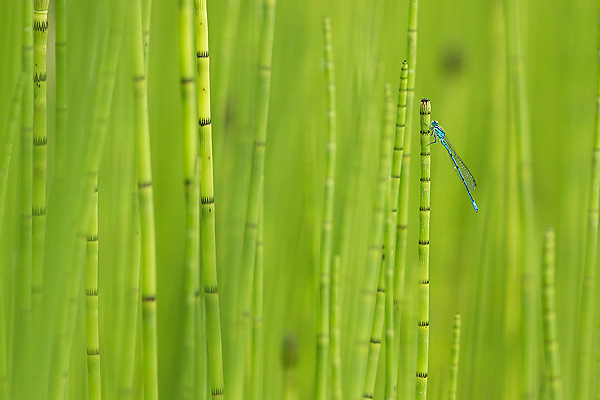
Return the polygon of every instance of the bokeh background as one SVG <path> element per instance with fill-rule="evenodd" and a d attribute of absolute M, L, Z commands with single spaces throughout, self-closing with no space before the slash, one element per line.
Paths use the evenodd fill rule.
<path fill-rule="evenodd" d="M 478 182 L 475 198 L 481 210 L 476 215 L 442 145 L 432 145 L 431 224 L 431 321 L 429 385 L 430 398 L 446 397 L 454 313 L 461 312 L 463 329 L 459 378 L 460 399 L 516 399 L 520 384 L 520 262 L 523 252 L 534 252 L 539 266 L 543 231 L 549 225 L 556 227 L 558 335 L 566 398 L 574 391 L 580 303 L 597 84 L 596 5 L 591 1 L 519 1 L 522 55 L 531 133 L 535 237 L 520 237 L 517 167 L 508 92 L 505 8 L 503 1 L 424 0 L 420 2 L 414 115 L 409 203 L 406 312 L 403 318 L 403 340 L 409 350 L 416 339 L 416 272 L 418 265 L 418 101 L 424 96 L 431 100 L 433 118 L 438 120 Z M 322 16 L 331 17 L 337 87 L 338 153 L 333 252 L 341 255 L 342 281 L 341 291 L 343 388 L 348 388 L 357 308 L 368 247 L 375 188 L 384 87 L 389 82 L 397 90 L 401 63 L 407 56 L 407 1 L 305 1 L 279 1 L 276 10 L 265 176 L 264 302 L 265 370 L 264 399 L 282 398 L 286 384 L 295 386 L 300 399 L 314 398 L 319 245 L 325 166 L 326 116 Z M 260 17 L 260 1 L 208 1 L 214 144 L 218 280 L 220 286 L 226 387 L 232 365 L 243 232 L 251 157 L 256 48 L 254 40 Z M 159 385 L 162 399 L 177 399 L 182 355 L 184 236 L 185 219 L 177 37 L 177 1 L 154 0 L 152 4 L 148 75 L 148 90 L 157 236 L 158 284 Z M 119 346 L 118 327 L 128 255 L 129 194 L 133 179 L 132 105 L 125 48 L 122 52 L 111 114 L 111 125 L 100 169 L 100 332 L 104 396 L 112 398 L 116 389 L 116 366 Z M 69 135 L 82 136 L 89 112 L 95 37 L 107 15 L 100 2 L 67 2 Z M 2 0 L 0 16 L 0 128 L 5 126 L 13 88 L 20 70 L 20 4 Z M 18 163 L 9 176 L 6 223 L 2 228 L 0 276 L 8 322 L 13 320 L 15 274 L 18 264 Z M 69 398 L 80 399 L 86 394 L 83 289 L 70 365 Z M 48 71 L 49 171 L 55 166 L 54 121 L 54 5 L 51 0 Z M 297 344 L 297 364 L 291 373 L 282 367 L 282 347 L 286 337 Z M 536 364 L 541 389 L 544 365 L 540 307 L 538 303 Z M 414 370 L 406 370 L 406 385 L 414 385 Z M 52 276 L 54 265 L 47 265 L 45 275 Z M 140 359 L 135 380 L 141 384 Z M 406 354 L 410 366 L 416 355 Z M 384 396 L 380 384 L 375 397 Z"/>

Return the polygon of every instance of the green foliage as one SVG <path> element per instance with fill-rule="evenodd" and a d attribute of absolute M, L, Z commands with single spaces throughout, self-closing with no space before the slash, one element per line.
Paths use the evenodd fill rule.
<path fill-rule="evenodd" d="M 597 229 L 590 199 L 591 165 L 596 119 L 596 5 L 589 2 L 510 2 L 519 10 L 522 84 L 530 118 L 531 154 L 524 158 L 516 124 L 519 116 L 508 100 L 515 97 L 508 78 L 511 54 L 504 2 L 451 2 L 420 2 L 417 65 L 404 142 L 413 161 L 408 181 L 405 251 L 396 246 L 406 257 L 404 285 L 397 304 L 402 313 L 394 334 L 399 345 L 398 388 L 412 398 L 415 387 L 418 275 L 420 149 L 418 100 L 427 96 L 433 105 L 432 119 L 439 120 L 479 183 L 474 195 L 481 210 L 475 215 L 441 145 L 431 145 L 431 202 L 429 276 L 432 282 L 429 307 L 428 397 L 447 397 L 454 314 L 461 313 L 460 364 L 456 399 L 516 399 L 525 385 L 538 396 L 547 367 L 543 354 L 540 262 L 529 263 L 533 290 L 526 301 L 536 333 L 524 341 L 521 283 L 523 259 L 539 260 L 544 225 L 556 227 L 555 267 L 556 337 L 564 398 L 573 398 L 576 391 L 592 395 L 598 374 L 597 339 L 598 306 L 582 295 L 586 259 L 591 271 L 598 268 L 585 244 Z M 323 218 L 328 119 L 322 25 L 324 15 L 330 16 L 335 66 L 337 136 L 331 255 L 340 255 L 336 295 L 341 398 L 349 398 L 352 385 L 364 386 L 364 373 L 353 383 L 356 343 L 372 325 L 372 318 L 358 317 L 366 282 L 378 282 L 367 269 L 376 204 L 381 201 L 377 180 L 384 84 L 398 84 L 403 59 L 407 59 L 410 90 L 411 60 L 407 53 L 408 1 L 332 1 L 278 2 L 275 15 L 269 96 L 258 87 L 262 1 L 208 2 L 213 147 L 209 157 L 214 169 L 214 225 L 220 313 L 221 332 L 225 393 L 262 390 L 264 398 L 314 399 L 319 308 L 320 242 Z M 68 391 L 69 400 L 87 398 L 85 302 L 81 237 L 90 224 L 82 221 L 92 204 L 88 173 L 98 171 L 99 202 L 98 311 L 102 398 L 115 398 L 131 386 L 130 399 L 143 394 L 141 295 L 137 275 L 131 197 L 135 183 L 134 113 L 128 28 L 115 21 L 110 2 L 66 2 L 65 29 L 56 26 L 64 3 L 50 1 L 48 15 L 46 216 L 41 321 L 28 320 L 30 273 L 31 233 L 20 241 L 22 214 L 30 215 L 32 200 L 20 201 L 32 191 L 32 168 L 32 141 L 14 136 L 0 236 L 0 340 L 0 373 L 0 392 L 18 400 L 19 388 L 34 391 L 38 399 L 49 390 Z M 193 330 L 184 328 L 194 286 L 185 287 L 186 227 L 185 177 L 183 136 L 178 43 L 178 11 L 173 2 L 153 1 L 148 36 L 148 44 L 148 108 L 156 241 L 156 306 L 159 398 L 169 399 L 182 390 L 184 357 Z M 242 272 L 242 254 L 254 135 L 258 123 L 267 130 L 264 164 L 264 229 L 262 321 L 264 378 L 262 386 L 252 380 L 251 347 L 255 346 L 248 323 L 247 353 L 241 379 L 234 381 L 242 306 L 255 304 L 242 297 L 251 292 L 252 269 Z M 22 2 L 4 2 L 0 16 L 0 130 L 7 126 L 14 89 L 22 71 L 27 71 L 22 111 L 33 126 L 33 52 L 23 68 L 21 50 L 24 16 Z M 198 352 L 195 375 L 197 399 L 211 391 L 203 354 Z M 520 206 L 522 159 L 531 163 L 531 204 Z M 580 382 L 575 368 L 580 347 L 591 356 L 588 384 Z M 375 399 L 385 396 L 385 357 L 381 355 L 376 373 Z M 195 314 L 195 351 L 205 350 L 204 316 Z M 528 343 L 528 381 L 524 384 L 522 343 Z M 257 109 L 260 97 L 268 97 L 268 119 L 257 121 L 265 105 Z M 119 54 L 105 49 L 113 48 L 116 34 L 125 40 Z M 197 311 L 204 300 L 202 288 L 194 303 Z M 61 381 L 63 367 L 69 370 L 68 386 Z M 0 150 L 10 136 L 0 131 Z M 28 346 L 26 333 L 39 323 Z M 109 51 L 117 70 L 105 65 Z M 108 91 L 105 80 L 115 79 L 114 91 Z M 19 354 L 31 354 L 31 360 L 17 360 Z M 30 376 L 17 374 L 34 366 Z M 37 384 L 28 389 L 26 376 Z"/>

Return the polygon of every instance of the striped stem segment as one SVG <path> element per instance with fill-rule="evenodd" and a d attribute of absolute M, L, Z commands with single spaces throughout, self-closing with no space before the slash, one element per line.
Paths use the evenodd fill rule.
<path fill-rule="evenodd" d="M 243 388 L 244 367 L 246 358 L 247 339 L 249 335 L 252 279 L 255 259 L 258 211 L 263 200 L 261 196 L 263 183 L 265 151 L 266 143 L 271 73 L 272 48 L 273 44 L 275 7 L 275 0 L 263 0 L 263 10 L 258 58 L 258 72 L 255 103 L 255 124 L 252 160 L 243 244 L 240 286 L 240 296 L 241 326 L 238 332 L 238 347 L 236 365 L 234 375 L 235 382 L 232 386 L 234 400 L 238 399 Z"/>
<path fill-rule="evenodd" d="M 543 254 L 542 279 L 542 305 L 544 348 L 546 357 L 546 370 L 547 384 L 549 391 L 549 399 L 554 400 L 558 400 L 562 399 L 562 382 L 560 370 L 560 363 L 556 312 L 555 289 L 555 236 L 553 228 L 548 228 L 545 232 Z"/>
<path fill-rule="evenodd" d="M 263 320 L 263 246 L 264 216 L 263 212 L 264 205 L 261 204 L 259 212 L 259 221 L 257 234 L 256 251 L 256 255 L 253 286 L 254 286 L 253 301 L 253 311 L 254 315 L 253 328 L 252 364 L 250 393 L 252 400 L 259 400 L 263 399 L 262 391 L 263 385 L 263 361 L 264 355 Z"/>
<path fill-rule="evenodd" d="M 385 316 L 385 308 L 387 287 L 386 280 L 386 265 L 384 255 L 386 250 L 383 244 L 383 237 L 378 236 L 377 239 L 372 245 L 378 245 L 382 250 L 379 256 L 379 276 L 370 338 L 365 379 L 365 384 L 363 392 L 363 398 L 372 400 L 374 393 L 376 378 L 377 368 L 381 346 Z M 382 126 L 380 162 L 380 173 L 378 185 L 382 185 L 382 192 L 383 198 L 388 200 L 390 181 L 392 137 L 393 104 L 390 85 L 386 83 L 384 108 Z M 388 227 L 389 219 L 389 213 L 386 213 L 384 206 L 381 210 L 382 218 L 385 222 L 385 227 Z"/>
<path fill-rule="evenodd" d="M 339 296 L 340 280 L 340 258 L 337 254 L 333 259 L 331 275 L 330 308 L 330 315 L 329 320 L 330 326 L 329 330 L 330 340 L 331 385 L 331 400 L 342 400 L 341 375 L 340 338 L 339 313 L 339 304 L 338 300 Z"/>
<path fill-rule="evenodd" d="M 76 241 L 75 248 L 69 264 L 65 285 L 65 291 L 67 295 L 66 303 L 59 317 L 59 324 L 52 351 L 49 385 L 49 400 L 60 400 L 64 399 L 68 379 L 70 352 L 74 330 L 80 292 L 80 284 L 84 269 L 79 267 L 82 265 L 85 248 L 86 233 L 89 228 L 93 199 L 91 195 L 94 184 L 94 178 L 97 174 L 109 121 L 110 109 L 121 42 L 124 13 L 122 11 L 121 2 L 115 2 L 112 7 L 109 32 L 101 47 L 99 62 L 99 71 L 97 83 L 94 88 L 93 111 L 88 127 L 89 136 L 85 144 L 82 167 L 85 172 L 85 184 L 81 204 L 77 204 Z"/>
<path fill-rule="evenodd" d="M 395 304 L 397 304 L 395 327 L 396 331 L 400 333 L 401 307 L 404 295 L 407 244 L 408 198 L 409 188 L 408 183 L 410 175 L 410 160 L 412 123 L 414 111 L 415 76 L 417 55 L 417 30 L 418 0 L 409 0 L 407 38 L 407 46 L 408 50 L 407 61 L 405 132 L 410 132 L 404 136 L 402 162 L 398 203 L 398 218 L 397 222 L 395 264 L 394 270 L 395 278 L 394 287 Z M 398 357 L 403 361 L 403 365 L 398 364 L 397 395 L 397 400 L 405 398 L 411 393 L 412 385 L 412 365 L 409 365 L 411 357 Z M 398 354 L 409 354 L 399 345 Z"/>
<path fill-rule="evenodd" d="M 86 331 L 87 353 L 88 385 L 88 398 L 91 400 L 101 400 L 100 357 L 99 330 L 99 316 L 98 271 L 98 251 L 99 247 L 98 230 L 98 197 L 97 174 L 94 178 L 95 184 L 93 192 L 93 198 L 92 213 L 87 238 L 86 250 L 87 260 L 85 292 L 86 296 Z"/>
<path fill-rule="evenodd" d="M 34 316 L 33 320 L 36 327 L 41 317 L 43 266 L 45 242 L 46 212 L 47 149 L 47 73 L 46 69 L 48 26 L 48 0 L 35 0 L 34 5 L 33 25 L 34 33 L 34 107 L 33 122 L 34 126 L 33 139 L 33 165 L 32 210 L 32 302 Z"/>
<path fill-rule="evenodd" d="M 21 142 L 20 213 L 21 217 L 20 228 L 20 266 L 17 274 L 16 315 L 17 320 L 15 324 L 15 341 L 12 370 L 17 372 L 12 375 L 13 380 L 11 398 L 18 399 L 26 399 L 29 393 L 30 380 L 29 361 L 31 357 L 31 340 L 32 336 L 31 327 L 32 296 L 31 292 L 32 268 L 32 169 L 33 117 L 33 100 L 34 92 L 31 79 L 34 75 L 34 41 L 32 28 L 33 18 L 32 14 L 33 6 L 33 0 L 23 0 L 22 65 L 22 70 L 26 77 L 21 114 Z"/>
<path fill-rule="evenodd" d="M 151 6 L 151 0 L 142 0 L 141 8 L 142 28 L 143 48 L 144 64 L 146 67 L 146 71 L 147 73 L 148 61 L 148 52 L 149 46 L 150 28 Z"/>
<path fill-rule="evenodd" d="M 137 322 L 139 295 L 140 259 L 140 238 L 141 234 L 139 204 L 137 188 L 135 188 L 132 195 L 132 203 L 130 217 L 130 257 L 129 268 L 127 272 L 124 318 L 124 325 L 122 343 L 122 350 L 120 355 L 117 397 L 120 400 L 128 400 L 132 399 L 133 387 L 133 379 L 135 352 Z"/>
<path fill-rule="evenodd" d="M 325 400 L 328 396 L 328 387 L 327 380 L 329 365 L 329 308 L 330 292 L 329 294 L 330 280 L 331 250 L 334 201 L 335 193 L 336 138 L 336 95 L 331 26 L 329 17 L 323 17 L 326 92 L 327 108 L 327 119 L 328 125 L 326 147 L 326 171 L 320 247 L 320 257 L 319 280 L 320 284 L 319 313 L 317 332 L 316 394 L 316 400 Z"/>
<path fill-rule="evenodd" d="M 373 317 L 378 289 L 382 285 L 378 285 L 378 274 L 381 270 L 384 220 L 385 216 L 385 203 L 389 186 L 389 181 L 391 165 L 391 132 L 387 130 L 389 123 L 383 123 L 383 132 L 380 136 L 379 163 L 379 169 L 376 186 L 376 194 L 372 220 L 369 235 L 369 244 L 364 279 L 364 285 L 361 295 L 357 319 L 358 327 L 353 370 L 352 371 L 351 382 L 359 382 L 358 387 L 352 386 L 351 398 L 363 398 L 373 392 L 367 393 L 365 388 L 370 387 L 367 364 L 373 343 L 368 341 L 376 318 Z M 388 103 L 384 106 L 383 120 L 389 122 Z M 386 85 L 386 100 L 388 97 L 389 87 Z M 381 337 L 381 330 L 378 336 Z"/>
<path fill-rule="evenodd" d="M 415 398 L 419 400 L 425 400 L 427 396 L 428 372 L 429 332 L 429 240 L 430 218 L 430 188 L 431 184 L 430 175 L 431 158 L 429 145 L 431 141 L 429 132 L 431 109 L 430 101 L 424 97 L 421 101 L 420 107 L 421 127 L 420 132 L 421 158 L 419 223 L 420 227 L 419 238 L 419 262 L 418 285 L 417 351 L 416 389 Z"/>
<path fill-rule="evenodd" d="M 585 255 L 579 330 L 576 375 L 577 379 L 575 400 L 586 400 L 591 393 L 591 351 L 593 344 L 593 322 L 597 312 L 595 291 L 596 287 L 595 279 L 596 273 L 600 195 L 600 21 L 597 26 L 597 36 L 598 58 L 597 63 L 598 73 L 596 105 L 596 120 L 593 144 L 587 219 Z M 600 15 L 600 0 L 598 6 L 598 15 Z"/>
<path fill-rule="evenodd" d="M 396 372 L 396 376 L 386 378 L 386 386 L 390 385 L 386 392 L 392 396 L 396 388 L 398 357 L 399 346 L 395 348 L 394 336 L 396 331 L 398 337 L 400 330 L 402 289 L 404 284 L 404 271 L 400 275 L 399 263 L 396 263 L 395 250 L 399 234 L 403 229 L 398 229 L 398 202 L 403 159 L 406 122 L 407 83 L 408 63 L 404 59 L 401 69 L 398 95 L 396 119 L 395 136 L 393 151 L 390 187 L 390 199 L 389 203 L 390 213 L 386 227 L 384 240 L 385 244 L 384 258 L 387 265 L 385 270 L 391 269 L 392 279 L 386 300 L 386 307 L 388 307 L 388 297 L 393 310 L 386 310 L 386 318 L 391 317 L 393 321 L 386 321 L 386 346 L 390 345 L 391 354 L 386 356 L 386 364 L 389 360 L 391 370 L 387 372 L 387 363 L 386 372 L 390 374 Z M 387 394 L 386 398 L 391 399 Z"/>
<path fill-rule="evenodd" d="M 196 42 L 198 78 L 198 111 L 200 131 L 200 147 L 199 151 L 200 161 L 201 236 L 202 240 L 202 261 L 204 284 L 209 368 L 210 371 L 212 400 L 225 399 L 224 388 L 219 297 L 217 281 L 216 247 L 215 232 L 215 199 L 214 195 L 212 133 L 210 102 L 209 51 L 208 42 L 208 28 L 206 0 L 199 0 L 196 12 Z"/>
<path fill-rule="evenodd" d="M 158 399 L 157 323 L 156 280 L 156 250 L 155 227 L 150 138 L 148 114 L 146 69 L 144 55 L 141 20 L 141 0 L 133 1 L 130 26 L 131 34 L 132 74 L 132 84 L 134 103 L 134 111 L 136 159 L 141 229 L 141 257 L 142 291 L 143 341 L 144 377 L 144 395 L 146 399 Z"/>
<path fill-rule="evenodd" d="M 181 398 L 190 400 L 194 397 L 195 367 L 196 357 L 195 346 L 203 343 L 196 343 L 196 297 L 200 289 L 199 276 L 200 272 L 199 261 L 200 232 L 199 217 L 199 208 L 198 153 L 197 145 L 198 137 L 198 130 L 197 123 L 198 119 L 195 52 L 194 36 L 195 32 L 195 10 L 193 0 L 179 0 L 179 62 L 180 84 L 182 111 L 181 116 L 183 141 L 184 167 L 184 184 L 186 207 L 185 266 L 184 280 L 185 294 L 184 329 L 184 351 L 183 355 L 184 365 L 182 369 L 182 389 Z"/>
<path fill-rule="evenodd" d="M 450 370 L 449 385 L 448 400 L 456 400 L 457 386 L 458 371 L 459 363 L 460 339 L 461 321 L 461 317 L 460 313 L 455 315 L 454 324 L 453 339 L 452 344 L 451 357 Z"/>

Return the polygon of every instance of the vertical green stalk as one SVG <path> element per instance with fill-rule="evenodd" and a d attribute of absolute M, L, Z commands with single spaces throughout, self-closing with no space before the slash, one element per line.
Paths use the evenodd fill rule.
<path fill-rule="evenodd" d="M 386 345 L 385 382 L 385 400 L 392 400 L 394 396 L 395 386 L 395 377 L 394 341 L 394 311 L 393 296 L 394 274 L 394 265 L 392 259 L 392 255 L 394 251 L 394 244 L 393 239 L 395 239 L 393 233 L 395 224 L 394 217 L 391 211 L 386 219 L 386 226 L 384 242 L 384 257 L 382 263 L 385 267 L 385 340 Z M 392 195 L 388 192 L 388 207 L 395 209 L 391 200 Z M 385 255 L 389 252 L 391 254 Z"/>
<path fill-rule="evenodd" d="M 99 329 L 98 310 L 99 306 L 98 285 L 98 250 L 99 246 L 98 237 L 98 197 L 97 174 L 94 178 L 95 183 L 93 197 L 92 213 L 87 238 L 86 252 L 87 256 L 86 281 L 86 331 L 87 353 L 88 385 L 88 398 L 91 400 L 101 400 L 100 359 Z"/>
<path fill-rule="evenodd" d="M 46 61 L 48 29 L 48 8 L 49 0 L 34 0 L 33 26 L 34 32 L 34 107 L 33 122 L 34 126 L 33 139 L 33 165 L 32 210 L 32 278 L 31 287 L 33 312 L 35 316 L 33 320 L 37 327 L 41 317 L 43 266 L 45 239 L 46 215 L 46 189 L 47 137 L 47 80 Z"/>
<path fill-rule="evenodd" d="M 23 95 L 25 88 L 26 77 L 23 72 L 19 77 L 18 81 L 13 93 L 6 128 L 5 134 L 0 155 L 0 227 L 3 226 L 4 215 L 6 206 L 6 189 L 14 142 L 20 125 L 19 122 L 21 117 L 22 109 Z"/>
<path fill-rule="evenodd" d="M 298 350 L 297 338 L 292 334 L 288 334 L 284 339 L 282 345 L 282 364 L 284 372 L 284 400 L 297 400 L 297 374 L 296 370 L 297 366 Z"/>
<path fill-rule="evenodd" d="M 270 88 L 272 52 L 275 10 L 275 0 L 264 0 L 258 59 L 258 72 L 255 105 L 255 127 L 249 191 L 244 232 L 241 275 L 240 282 L 240 297 L 241 327 L 238 332 L 238 349 L 234 377 L 235 381 L 232 385 L 233 399 L 238 399 L 243 388 L 243 382 L 245 359 L 249 329 L 253 267 L 255 259 L 258 212 L 261 203 L 262 183 L 261 178 L 264 174 L 264 164 L 267 133 L 268 112 Z"/>
<path fill-rule="evenodd" d="M 251 382 L 250 394 L 252 400 L 259 400 L 263 399 L 263 356 L 264 350 L 263 327 L 263 245 L 264 217 L 263 210 L 264 204 L 260 204 L 256 247 L 256 255 L 253 286 L 254 286 L 253 301 L 254 318 L 253 331 L 252 361 Z"/>
<path fill-rule="evenodd" d="M 600 21 L 597 25 L 597 44 L 598 54 L 597 65 L 598 73 L 596 105 L 596 120 L 592 153 L 592 158 L 588 205 L 586 237 L 585 258 L 580 317 L 578 333 L 577 365 L 576 372 L 577 382 L 575 386 L 576 390 L 575 400 L 587 399 L 591 392 L 591 350 L 593 346 L 593 322 L 596 314 L 595 299 L 596 284 L 595 279 L 597 264 L 598 225 L 600 198 Z M 600 1 L 598 1 L 597 9 L 600 16 Z"/>
<path fill-rule="evenodd" d="M 200 173 L 201 227 L 202 249 L 202 263 L 204 283 L 208 351 L 208 356 L 211 381 L 211 391 L 213 400 L 225 398 L 224 387 L 219 300 L 217 277 L 215 228 L 215 205 L 213 175 L 213 166 L 212 131 L 210 105 L 210 79 L 208 37 L 208 28 L 206 0 L 200 0 L 196 13 L 196 42 L 198 78 L 198 111 L 200 131 Z"/>
<path fill-rule="evenodd" d="M 143 50 L 143 55 L 144 63 L 147 73 L 148 59 L 149 40 L 150 32 L 150 28 L 151 6 L 151 0 L 142 0 L 141 10 L 142 26 Z"/>
<path fill-rule="evenodd" d="M 55 132 L 55 137 L 56 147 L 55 154 L 67 154 L 67 92 L 67 55 L 66 14 L 66 0 L 55 0 L 55 53 L 56 99 Z M 57 169 L 59 175 L 65 170 L 65 157 L 55 157 Z"/>
<path fill-rule="evenodd" d="M 530 139 L 530 129 L 523 61 L 521 51 L 521 41 L 519 15 L 519 9 L 520 3 L 515 0 L 506 0 L 507 19 L 507 46 L 509 83 L 511 96 L 510 102 L 514 118 L 517 137 L 517 153 L 519 169 L 519 202 L 521 237 L 523 241 L 523 249 L 531 249 L 531 240 L 535 241 L 532 178 Z M 523 250 L 521 262 L 522 320 L 521 328 L 522 332 L 522 394 L 525 399 L 534 399 L 538 381 L 536 363 L 536 339 L 537 335 L 535 294 L 536 288 L 536 269 L 535 252 Z"/>
<path fill-rule="evenodd" d="M 423 400 L 427 399 L 429 339 L 429 239 L 430 217 L 430 189 L 431 185 L 430 174 L 431 158 L 429 145 L 431 141 L 429 132 L 431 109 L 430 100 L 423 98 L 420 105 L 421 126 L 420 133 L 421 156 L 420 193 L 419 222 L 420 227 L 419 240 L 419 257 L 418 292 L 417 366 L 416 389 L 416 400 Z"/>
<path fill-rule="evenodd" d="M 386 335 L 392 335 L 389 339 L 394 344 L 393 334 L 400 335 L 401 307 L 402 290 L 404 283 L 404 272 L 400 273 L 399 269 L 400 263 L 396 263 L 395 250 L 399 234 L 406 229 L 400 229 L 398 225 L 398 203 L 404 151 L 405 130 L 406 126 L 407 86 L 408 62 L 404 60 L 401 67 L 398 96 L 395 135 L 390 186 L 390 221 L 392 225 L 386 228 L 384 241 L 386 242 L 385 262 L 389 265 L 385 269 L 392 269 L 393 280 L 390 284 L 393 291 L 388 292 L 394 309 L 385 312 L 387 317 L 389 312 L 394 320 L 386 324 Z M 393 369 L 398 366 L 399 345 L 397 349 L 392 347 L 390 361 Z M 385 380 L 392 386 L 391 391 L 396 390 L 397 376 Z M 391 329 L 391 333 L 387 333 L 387 329 Z M 386 347 L 389 344 L 386 338 Z"/>
<path fill-rule="evenodd" d="M 124 318 L 125 324 L 123 332 L 123 340 L 122 351 L 120 355 L 117 397 L 120 400 L 128 400 L 132 398 L 133 384 L 133 377 L 138 309 L 139 296 L 140 258 L 140 238 L 141 234 L 139 204 L 137 188 L 133 190 L 130 223 L 130 257 L 129 268 L 127 272 L 125 304 Z"/>
<path fill-rule="evenodd" d="M 549 399 L 554 400 L 558 400 L 562 399 L 562 382 L 561 378 L 558 339 L 558 334 L 556 316 L 555 291 L 555 236 L 554 231 L 551 227 L 546 230 L 544 240 L 542 281 L 542 306 L 544 341 L 544 348 L 546 356 L 547 374 L 547 381 L 549 388 Z"/>
<path fill-rule="evenodd" d="M 373 333 L 377 317 L 373 315 L 376 308 L 376 298 L 379 290 L 383 285 L 377 282 L 378 273 L 381 269 L 382 257 L 383 233 L 385 214 L 385 204 L 388 191 L 391 166 L 391 116 L 388 99 L 389 88 L 386 84 L 386 101 L 383 116 L 382 133 L 380 137 L 379 170 L 377 178 L 375 203 L 369 236 L 369 244 L 364 279 L 364 285 L 361 295 L 357 319 L 358 326 L 354 362 L 351 379 L 351 398 L 363 398 L 367 393 L 366 389 L 372 386 L 370 382 L 375 380 L 372 376 L 372 366 L 373 360 L 368 361 L 373 355 L 373 334 L 371 334 L 371 342 L 369 342 L 369 332 Z M 381 328 L 379 328 L 379 338 L 381 338 Z"/>
<path fill-rule="evenodd" d="M 333 216 L 333 205 L 335 193 L 336 138 L 336 94 L 331 27 L 331 23 L 328 17 L 323 17 L 324 43 L 325 74 L 326 86 L 327 114 L 328 126 L 326 148 L 326 171 L 320 247 L 320 265 L 319 280 L 320 284 L 319 313 L 317 332 L 316 396 L 316 400 L 325 400 L 328 396 L 328 387 L 327 380 L 329 365 L 329 317 L 330 309 L 329 298 L 332 232 Z"/>
<path fill-rule="evenodd" d="M 85 249 L 86 232 L 89 227 L 92 208 L 92 190 L 94 186 L 93 178 L 97 175 L 105 136 L 108 128 L 109 116 L 118 58 L 122 38 L 123 14 L 120 2 L 115 2 L 112 6 L 109 32 L 100 52 L 99 63 L 99 72 L 94 89 L 93 102 L 94 106 L 87 130 L 86 141 L 84 145 L 82 160 L 82 169 L 84 176 L 85 190 L 81 195 L 81 200 L 76 207 L 75 248 L 65 272 L 65 289 L 66 295 L 60 312 L 57 332 L 53 343 L 49 384 L 49 400 L 64 400 L 67 384 L 69 368 L 70 352 L 74 330 L 78 304 L 77 300 L 80 294 L 80 286 L 84 270 L 81 266 Z"/>
<path fill-rule="evenodd" d="M 396 313 L 395 328 L 396 332 L 400 332 L 401 311 L 403 299 L 406 263 L 407 243 L 408 199 L 409 188 L 408 183 L 410 175 L 410 160 L 412 123 L 414 111 L 415 76 L 417 55 L 417 32 L 418 0 L 409 0 L 407 39 L 407 46 L 408 50 L 407 63 L 406 99 L 405 130 L 410 133 L 404 136 L 402 162 L 400 177 L 400 185 L 398 201 L 398 216 L 396 238 L 395 268 L 394 299 L 396 306 Z M 412 387 L 412 377 L 408 382 L 401 376 L 402 368 L 398 367 L 397 398 L 399 400 L 407 396 Z M 398 354 L 403 353 L 399 344 Z"/>
<path fill-rule="evenodd" d="M 338 294 L 340 286 L 340 258 L 337 254 L 333 259 L 331 275 L 330 308 L 329 328 L 330 342 L 331 386 L 331 400 L 342 400 L 341 376 L 340 339 L 339 314 L 339 309 Z"/>
<path fill-rule="evenodd" d="M 34 75 L 33 33 L 32 29 L 33 17 L 33 0 L 25 0 L 22 2 L 23 8 L 22 59 L 22 68 L 26 78 L 22 109 L 21 132 L 21 167 L 20 190 L 20 212 L 21 216 L 20 231 L 20 261 L 17 282 L 16 304 L 17 308 L 15 330 L 15 351 L 13 357 L 13 363 L 17 365 L 11 369 L 17 372 L 12 374 L 13 380 L 11 398 L 20 399 L 27 399 L 30 377 L 31 341 L 32 337 L 31 326 L 31 318 L 32 298 L 31 294 L 32 240 L 32 164 L 33 122 L 33 92 L 32 79 Z"/>
<path fill-rule="evenodd" d="M 25 88 L 26 77 L 23 72 L 20 76 L 14 92 L 9 113 L 3 146 L 0 162 L 0 226 L 1 228 L 6 206 L 5 202 L 6 196 L 6 188 L 14 140 L 20 127 L 20 119 L 22 116 L 22 108 L 23 96 Z M 0 279 L 0 400 L 8 399 L 7 342 L 7 329 L 10 325 L 8 320 L 4 312 L 5 298 L 6 293 L 3 289 L 2 281 Z"/>
<path fill-rule="evenodd" d="M 376 296 L 368 354 L 363 397 L 367 399 L 373 398 L 376 380 L 377 368 L 378 364 L 384 325 L 387 286 L 386 277 L 386 268 L 388 264 L 385 261 L 384 253 L 388 251 L 383 242 L 383 237 L 380 242 L 377 242 L 382 250 L 380 255 L 379 270 L 379 277 Z M 389 201 L 390 173 L 392 162 L 391 162 L 393 105 L 390 85 L 386 83 L 385 90 L 385 97 L 381 140 L 383 146 L 387 146 L 382 151 L 381 156 L 386 158 L 381 158 L 381 164 L 386 170 L 380 170 L 381 175 L 379 184 L 385 185 L 385 189 L 380 193 Z M 389 228 L 389 216 L 384 206 L 382 211 L 385 224 L 385 228 Z M 388 235 L 388 241 L 391 241 L 391 235 Z"/>
<path fill-rule="evenodd" d="M 182 111 L 181 110 L 184 163 L 184 183 L 186 207 L 185 273 L 184 277 L 185 297 L 184 328 L 184 365 L 182 369 L 182 399 L 192 399 L 194 395 L 195 369 L 196 354 L 195 349 L 196 344 L 203 348 L 203 343 L 196 343 L 196 297 L 200 288 L 199 275 L 200 271 L 199 264 L 200 229 L 199 222 L 199 183 L 197 174 L 198 168 L 198 156 L 197 141 L 198 130 L 197 123 L 198 119 L 195 54 L 194 36 L 195 32 L 195 10 L 193 0 L 179 0 L 179 65 Z"/>
<path fill-rule="evenodd" d="M 459 359 L 460 341 L 461 319 L 461 315 L 456 313 L 454 321 L 454 328 L 451 355 L 450 372 L 449 385 L 448 400 L 456 400 L 457 384 L 458 373 Z"/>
<path fill-rule="evenodd" d="M 144 49 L 142 37 L 141 14 L 141 0 L 133 1 L 130 25 L 132 64 L 132 83 L 134 103 L 136 153 L 141 230 L 141 257 L 142 291 L 143 339 L 144 377 L 144 395 L 146 399 L 158 399 L 157 325 L 156 278 L 156 249 L 151 154 L 148 113 L 146 69 L 144 57 Z"/>

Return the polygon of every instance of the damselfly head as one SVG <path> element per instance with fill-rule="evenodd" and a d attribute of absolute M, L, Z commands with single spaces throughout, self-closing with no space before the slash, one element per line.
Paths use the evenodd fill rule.
<path fill-rule="evenodd" d="M 432 122 L 431 120 L 431 127 L 433 128 L 439 126 L 438 122 L 437 120 L 433 120 Z"/>

